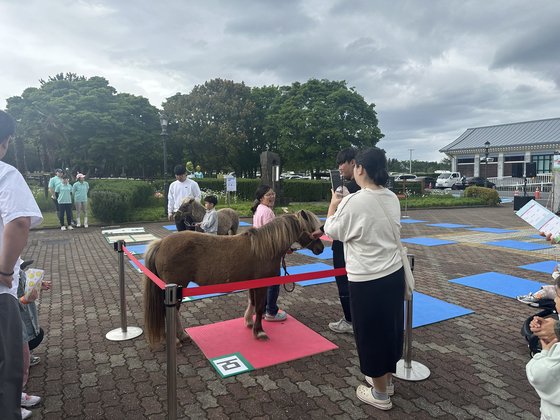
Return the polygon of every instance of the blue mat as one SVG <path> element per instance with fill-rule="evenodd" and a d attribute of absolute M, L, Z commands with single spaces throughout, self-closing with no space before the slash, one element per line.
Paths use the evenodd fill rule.
<path fill-rule="evenodd" d="M 434 224 L 427 224 L 427 226 L 439 227 L 446 228 L 454 229 L 455 228 L 464 228 L 472 226 L 470 225 L 459 224 L 447 223 L 438 223 Z"/>
<path fill-rule="evenodd" d="M 541 262 L 535 263 L 519 266 L 519 268 L 550 274 L 551 274 L 558 263 L 555 261 L 543 261 L 545 262 Z"/>
<path fill-rule="evenodd" d="M 251 226 L 253 225 L 250 223 L 248 223 L 243 221 L 240 221 L 239 224 L 240 227 Z"/>
<path fill-rule="evenodd" d="M 318 218 L 322 221 L 326 221 L 327 218 L 325 217 L 320 217 Z"/>
<path fill-rule="evenodd" d="M 128 260 L 129 263 L 137 272 L 142 273 L 141 269 L 132 261 L 130 260 Z M 139 259 L 138 261 L 143 265 L 145 264 L 145 260 L 143 259 Z"/>
<path fill-rule="evenodd" d="M 477 231 L 489 233 L 504 234 L 517 232 L 517 230 L 512 230 L 496 228 L 490 228 L 480 227 L 478 228 L 467 228 L 467 230 Z"/>
<path fill-rule="evenodd" d="M 418 292 L 413 292 L 413 321 L 412 326 L 415 328 L 443 321 L 449 319 L 473 313 L 473 311 L 432 297 Z"/>
<path fill-rule="evenodd" d="M 296 253 L 323 260 L 332 259 L 333 255 L 332 248 L 330 247 L 326 247 L 321 254 L 317 255 L 313 254 L 312 250 L 307 249 L 303 249 L 296 251 Z"/>
<path fill-rule="evenodd" d="M 513 240 L 504 240 L 500 241 L 494 241 L 486 242 L 483 244 L 513 249 L 520 250 L 530 251 L 543 249 L 552 248 L 552 246 L 546 243 L 542 244 L 530 242 L 525 242 Z"/>
<path fill-rule="evenodd" d="M 538 290 L 544 285 L 538 282 L 505 274 L 494 272 L 489 272 L 450 280 L 450 282 L 478 289 L 502 296 L 509 297 L 514 299 L 520 295 L 524 295 Z"/>
<path fill-rule="evenodd" d="M 314 263 L 312 264 L 308 264 L 296 266 L 292 266 L 288 267 L 288 274 L 292 275 L 313 272 L 333 269 L 333 267 L 323 263 Z M 306 286 L 327 283 L 335 281 L 335 276 L 330 276 L 332 277 L 321 278 L 303 281 L 297 282 L 297 284 L 304 287 Z"/>
<path fill-rule="evenodd" d="M 500 197 L 501 203 L 503 204 L 512 203 L 514 201 L 513 198 L 509 197 Z"/>
<path fill-rule="evenodd" d="M 141 255 L 145 253 L 147 249 L 148 245 L 146 244 L 142 244 L 138 245 L 130 245 L 125 247 L 130 251 L 128 252 L 130 252 L 135 255 Z"/>
<path fill-rule="evenodd" d="M 162 227 L 165 229 L 171 231 L 176 231 L 177 229 L 175 225 L 166 225 Z"/>
<path fill-rule="evenodd" d="M 414 219 L 405 218 L 400 220 L 401 224 L 409 224 L 420 223 L 424 223 L 427 221 Z"/>
<path fill-rule="evenodd" d="M 455 241 L 443 240 L 435 238 L 425 237 L 414 237 L 410 238 L 401 239 L 401 242 L 414 244 L 426 246 L 433 246 L 453 244 L 458 243 Z"/>
<path fill-rule="evenodd" d="M 532 235 L 528 236 L 528 238 L 537 239 L 545 240 L 545 237 L 544 237 L 539 234 L 534 234 L 536 235 Z"/>

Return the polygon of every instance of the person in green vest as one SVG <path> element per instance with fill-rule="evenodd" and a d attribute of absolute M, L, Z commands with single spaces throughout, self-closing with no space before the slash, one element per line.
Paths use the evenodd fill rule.
<path fill-rule="evenodd" d="M 64 216 L 66 213 L 66 217 L 68 226 L 68 230 L 73 230 L 72 223 L 72 187 L 69 183 L 69 176 L 66 174 L 63 175 L 62 183 L 56 187 L 55 192 L 58 193 L 58 206 L 59 210 L 58 214 L 61 227 L 61 230 L 67 230 L 67 228 L 64 224 Z"/>
<path fill-rule="evenodd" d="M 62 182 L 63 173 L 62 169 L 59 168 L 55 170 L 55 174 L 54 176 L 50 178 L 48 185 L 49 192 L 53 201 L 55 205 L 56 212 L 58 213 L 59 209 L 58 204 L 58 197 L 56 191 L 55 193 L 56 187 L 63 183 Z"/>
<path fill-rule="evenodd" d="M 77 222 L 76 226 L 81 228 L 81 217 L 82 211 L 84 216 L 84 228 L 88 228 L 88 222 L 87 205 L 89 186 L 88 182 L 85 181 L 85 175 L 79 172 L 76 177 L 78 181 L 73 184 L 72 191 L 74 197 L 74 201 L 77 213 Z"/>

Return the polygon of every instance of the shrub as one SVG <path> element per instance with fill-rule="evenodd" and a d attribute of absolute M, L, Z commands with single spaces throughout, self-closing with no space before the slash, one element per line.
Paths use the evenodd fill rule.
<path fill-rule="evenodd" d="M 93 213 L 96 218 L 103 222 L 122 222 L 127 221 L 133 209 L 130 203 L 130 196 L 125 195 L 112 191 L 94 191 L 90 194 L 91 200 L 91 208 Z"/>
<path fill-rule="evenodd" d="M 483 199 L 485 203 L 490 206 L 495 206 L 500 203 L 499 193 L 494 189 L 475 186 L 465 188 L 464 197 L 474 197 Z"/>

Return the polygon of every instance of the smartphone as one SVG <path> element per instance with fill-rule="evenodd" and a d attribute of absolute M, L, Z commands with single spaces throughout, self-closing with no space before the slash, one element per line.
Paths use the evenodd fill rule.
<path fill-rule="evenodd" d="M 330 174 L 332 190 L 336 192 L 339 187 L 342 187 L 343 184 L 341 175 L 339 170 L 337 169 L 335 170 L 330 170 Z"/>

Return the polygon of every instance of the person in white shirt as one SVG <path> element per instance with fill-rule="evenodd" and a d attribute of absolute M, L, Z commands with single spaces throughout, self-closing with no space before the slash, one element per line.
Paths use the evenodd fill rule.
<path fill-rule="evenodd" d="M 384 187 L 388 179 L 387 162 L 384 151 L 377 148 L 368 148 L 356 153 L 353 178 L 362 189 L 343 198 L 333 191 L 323 231 L 333 239 L 343 242 L 348 280 L 353 329 L 361 370 L 370 386 L 359 385 L 356 392 L 359 399 L 381 410 L 388 410 L 392 408 L 390 396 L 395 392 L 391 374 L 396 372 L 396 365 L 402 355 L 404 315 L 404 296 L 405 286 L 403 265 L 400 250 L 400 204 L 395 194 Z"/>
<path fill-rule="evenodd" d="M 174 169 L 176 180 L 170 185 L 168 195 L 168 220 L 174 220 L 174 215 L 180 207 L 183 200 L 187 197 L 194 197 L 197 202 L 200 202 L 201 198 L 201 192 L 197 182 L 187 178 L 185 165 L 177 165 Z M 182 218 L 180 221 L 175 221 L 177 229 L 177 231 L 185 231 L 187 228 Z"/>
<path fill-rule="evenodd" d="M 13 166 L 0 161 L 0 389 L 0 411 L 2 419 L 19 419 L 31 415 L 29 411 L 20 407 L 26 402 L 27 394 L 22 394 L 23 376 L 23 347 L 22 324 L 17 296 L 17 291 L 19 283 L 19 267 L 22 261 L 20 256 L 27 243 L 29 229 L 41 223 L 42 215 L 34 199 L 33 195 L 22 176 Z M 6 155 L 10 141 L 15 132 L 15 120 L 4 111 L 0 111 L 0 160 Z"/>

